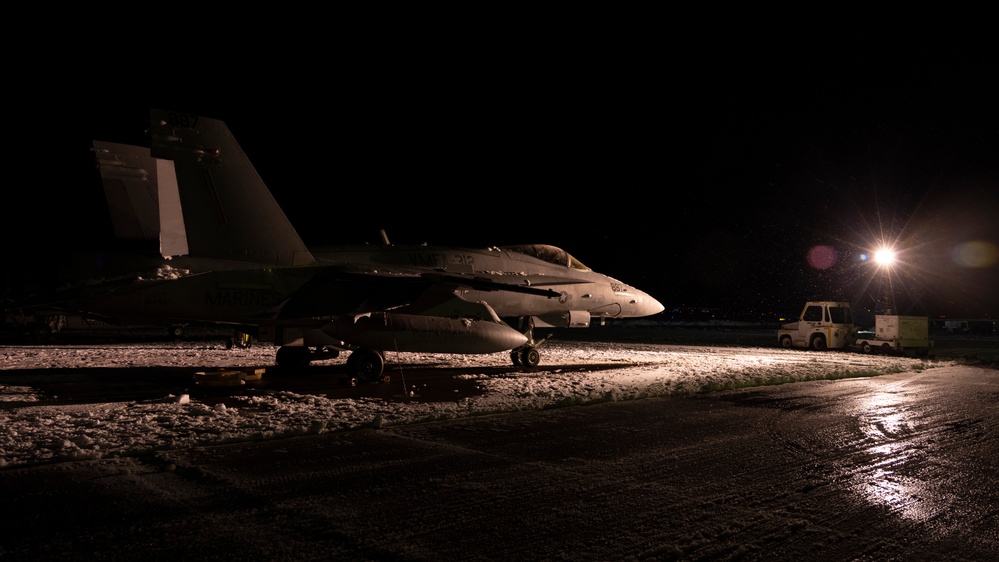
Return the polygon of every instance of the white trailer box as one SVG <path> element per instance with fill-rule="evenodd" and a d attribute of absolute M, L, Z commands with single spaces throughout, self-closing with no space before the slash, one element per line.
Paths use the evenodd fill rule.
<path fill-rule="evenodd" d="M 928 352 L 933 347 L 932 342 L 929 338 L 929 324 L 928 317 L 889 315 L 875 315 L 875 329 L 872 337 L 869 332 L 859 333 L 855 345 L 868 353 L 879 350 L 886 351 L 898 351 L 913 350 Z"/>
<path fill-rule="evenodd" d="M 926 346 L 928 339 L 928 318 L 915 316 L 881 315 L 875 315 L 875 336 L 881 340 L 896 340 L 900 342 L 911 340 L 915 343 L 907 344 L 900 344 L 904 347 Z"/>

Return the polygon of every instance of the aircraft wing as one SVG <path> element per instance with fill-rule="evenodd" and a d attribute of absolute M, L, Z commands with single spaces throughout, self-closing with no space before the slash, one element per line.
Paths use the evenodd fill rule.
<path fill-rule="evenodd" d="M 119 278 L 90 283 L 83 283 L 72 286 L 26 296 L 5 302 L 3 307 L 7 322 L 11 322 L 16 325 L 26 323 L 38 318 L 73 315 L 115 323 L 124 319 L 120 315 L 102 310 L 100 306 L 95 306 L 94 302 L 100 302 L 113 298 L 126 298 L 136 291 L 171 282 L 165 279 L 140 281 L 134 278 Z M 164 319 L 151 316 L 147 320 L 152 324 L 166 323 Z"/>
<path fill-rule="evenodd" d="M 553 290 L 511 283 L 501 283 L 490 279 L 403 270 L 371 272 L 354 271 L 346 268 L 334 267 L 318 267 L 311 279 L 300 287 L 282 306 L 278 317 L 285 318 L 310 317 L 349 313 L 358 314 L 404 309 L 413 314 L 440 314 L 439 307 L 449 299 L 456 299 L 461 290 L 505 291 L 542 296 L 556 299 L 561 295 Z M 462 307 L 462 303 L 454 303 L 458 308 Z"/>
<path fill-rule="evenodd" d="M 557 299 L 561 294 L 551 289 L 472 276 L 397 270 L 392 271 L 364 272 L 329 265 L 270 269 L 211 271 L 176 278 L 148 279 L 129 277 L 87 284 L 43 294 L 5 305 L 6 310 L 37 311 L 87 315 L 105 318 L 125 316 L 157 323 L 164 321 L 210 321 L 216 323 L 278 323 L 344 314 L 362 314 L 374 312 L 404 311 L 410 314 L 483 317 L 482 311 L 460 297 L 462 291 L 500 291 L 534 295 Z M 170 307 L 144 309 L 144 303 L 172 303 Z M 259 300 L 260 306 L 241 306 Z M 206 303 L 210 303 L 215 307 L 206 312 Z"/>

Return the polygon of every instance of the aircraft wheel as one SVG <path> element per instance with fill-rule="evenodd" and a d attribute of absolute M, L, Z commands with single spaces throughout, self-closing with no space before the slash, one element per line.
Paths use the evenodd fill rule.
<path fill-rule="evenodd" d="M 384 359 L 377 351 L 365 349 L 361 349 L 352 352 L 347 360 L 348 369 L 355 375 L 358 380 L 365 382 L 375 382 L 379 380 L 383 372 L 384 366 Z"/>
<path fill-rule="evenodd" d="M 276 353 L 276 361 L 278 366 L 292 368 L 309 366 L 310 351 L 309 348 L 302 346 L 281 346 Z"/>
<path fill-rule="evenodd" d="M 39 343 L 48 342 L 52 340 L 54 333 L 51 327 L 48 325 L 25 329 L 24 335 L 32 342 Z"/>
<path fill-rule="evenodd" d="M 510 352 L 510 356 L 513 366 L 521 366 L 521 356 L 520 351 L 515 350 Z"/>
<path fill-rule="evenodd" d="M 540 362 L 540 352 L 534 347 L 528 347 L 521 351 L 520 356 L 521 363 L 525 366 L 530 367 L 536 367 Z"/>

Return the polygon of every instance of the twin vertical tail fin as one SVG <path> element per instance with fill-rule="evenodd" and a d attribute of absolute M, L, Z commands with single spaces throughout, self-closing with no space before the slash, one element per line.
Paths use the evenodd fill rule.
<path fill-rule="evenodd" d="M 101 177 L 116 237 L 122 239 L 159 241 L 161 254 L 165 257 L 188 255 L 189 250 L 174 168 L 172 162 L 153 158 L 148 148 L 93 140 L 94 152 Z"/>
<path fill-rule="evenodd" d="M 159 239 L 163 257 L 182 255 L 230 260 L 276 266 L 308 265 L 316 261 L 223 121 L 214 119 L 153 109 L 150 115 L 151 149 L 94 141 L 94 146 L 116 234 L 121 238 Z"/>
<path fill-rule="evenodd" d="M 150 116 L 151 155 L 156 158 L 173 160 L 191 255 L 221 258 L 279 266 L 306 265 L 316 262 L 313 257 L 224 122 L 215 119 L 153 109 Z"/>

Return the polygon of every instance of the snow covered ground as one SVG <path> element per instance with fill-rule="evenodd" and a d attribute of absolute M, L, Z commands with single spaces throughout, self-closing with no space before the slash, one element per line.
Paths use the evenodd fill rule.
<path fill-rule="evenodd" d="M 676 336 L 654 329 L 619 333 L 614 341 L 547 341 L 538 369 L 513 368 L 505 355 L 389 354 L 391 382 L 350 387 L 340 358 L 301 372 L 266 371 L 262 380 L 236 387 L 201 389 L 191 383 L 196 371 L 272 365 L 274 348 L 227 349 L 220 343 L 145 343 L 129 345 L 0 346 L 0 471 L 6 509 L 0 512 L 0 559 L 64 560 L 86 552 L 88 559 L 421 560 L 987 560 L 996 550 L 997 472 L 994 341 L 958 341 L 933 359 L 778 349 L 769 334 L 719 338 L 700 329 Z"/>
<path fill-rule="evenodd" d="M 274 348 L 262 344 L 245 350 L 201 343 L 47 346 L 0 346 L 0 468 L 63 461 L 134 456 L 161 450 L 269 439 L 504 412 L 627 400 L 796 381 L 878 375 L 938 367 L 952 362 L 843 352 L 814 352 L 755 347 L 712 347 L 656 344 L 554 341 L 543 346 L 543 362 L 538 368 L 494 376 L 484 372 L 460 375 L 475 382 L 482 393 L 449 401 L 403 400 L 330 398 L 326 394 L 244 390 L 221 401 L 204 402 L 185 394 L 167 394 L 153 400 L 71 404 L 41 392 L 31 384 L 47 373 L 64 373 L 73 369 L 194 366 L 207 369 L 224 369 L 273 364 Z M 479 368 L 510 367 L 508 354 L 466 355 L 398 353 L 386 356 L 390 364 L 413 364 Z M 602 366 L 591 371 L 577 366 Z M 343 363 L 345 356 L 329 362 Z"/>

